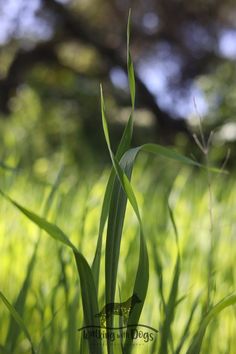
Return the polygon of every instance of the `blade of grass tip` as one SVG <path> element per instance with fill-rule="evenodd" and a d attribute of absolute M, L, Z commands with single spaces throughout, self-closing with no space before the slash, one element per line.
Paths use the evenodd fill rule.
<path fill-rule="evenodd" d="M 134 68 L 130 51 L 130 36 L 131 18 L 131 8 L 129 11 L 127 29 L 127 67 L 128 75 L 129 87 L 131 98 L 132 110 L 134 110 L 135 102 L 135 79 Z"/>
<path fill-rule="evenodd" d="M 7 299 L 0 290 L 0 298 L 18 325 L 21 329 L 28 340 L 31 346 L 31 350 L 32 354 L 36 354 L 36 351 L 35 351 L 33 342 L 26 326 L 22 318 L 13 306 Z"/>
<path fill-rule="evenodd" d="M 187 322 L 182 335 L 179 343 L 175 351 L 175 354 L 180 354 L 182 348 L 185 343 L 188 336 L 192 321 L 195 311 L 196 310 L 199 303 L 199 300 L 200 296 L 197 296 L 197 297 L 194 302 L 192 306 L 192 308 Z"/>
<path fill-rule="evenodd" d="M 206 330 L 211 320 L 215 318 L 221 311 L 230 306 L 235 304 L 236 302 L 236 295 L 232 295 L 223 299 L 210 310 L 205 317 L 203 317 L 200 323 L 201 323 L 199 328 L 193 337 L 192 343 L 191 344 L 186 353 L 187 354 L 200 354 L 202 344 Z"/>
<path fill-rule="evenodd" d="M 168 351 L 168 343 L 171 338 L 171 326 L 174 319 L 176 305 L 176 301 L 178 293 L 179 278 L 180 272 L 180 260 L 179 255 L 178 253 L 172 284 L 170 291 L 169 297 L 166 305 L 165 312 L 165 317 L 161 333 L 161 341 L 159 350 L 159 354 L 167 353 Z"/>
<path fill-rule="evenodd" d="M 199 167 L 204 167 L 204 166 L 194 160 L 191 159 L 179 153 L 173 149 L 169 148 L 156 144 L 144 144 L 142 147 L 142 151 L 143 151 L 166 157 L 183 163 Z"/>
<path fill-rule="evenodd" d="M 34 268 L 36 261 L 36 257 L 39 244 L 40 234 L 37 241 L 30 261 L 28 265 L 25 278 L 21 288 L 17 297 L 13 305 L 16 310 L 20 316 L 23 316 L 26 300 L 31 283 L 31 279 Z M 9 352 L 14 352 L 15 347 L 20 333 L 20 328 L 16 323 L 13 317 L 11 317 L 9 324 L 5 343 L 5 347 L 9 349 Z M 52 187 L 48 197 L 45 205 L 43 215 L 47 215 L 49 211 L 56 191 L 59 185 L 62 172 L 62 168 L 57 177 L 55 182 Z"/>
<path fill-rule="evenodd" d="M 78 273 L 80 278 L 82 298 L 83 309 L 85 325 L 94 325 L 99 326 L 99 319 L 94 315 L 99 312 L 98 308 L 98 304 L 96 288 L 94 282 L 93 275 L 90 267 L 83 255 L 79 252 L 62 230 L 56 225 L 47 221 L 43 218 L 25 208 L 15 201 L 6 195 L 0 190 L 0 193 L 28 218 L 43 230 L 47 232 L 52 238 L 61 242 L 72 249 L 74 255 Z M 101 344 L 100 340 L 92 339 L 94 338 L 89 337 L 89 345 L 91 354 L 95 352 L 99 354 L 102 353 Z"/>
<path fill-rule="evenodd" d="M 179 153 L 172 148 L 167 148 L 161 145 L 148 143 L 149 144 L 144 144 L 141 148 L 141 150 L 147 152 L 162 156 L 181 162 L 185 164 L 194 166 L 199 167 L 204 170 L 219 174 L 220 173 L 226 173 L 227 175 L 227 171 L 223 172 L 220 169 L 210 166 L 207 167 L 194 160 Z"/>

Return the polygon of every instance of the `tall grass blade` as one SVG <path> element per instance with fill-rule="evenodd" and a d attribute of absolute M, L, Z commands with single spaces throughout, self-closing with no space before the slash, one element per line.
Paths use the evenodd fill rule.
<path fill-rule="evenodd" d="M 208 326 L 211 320 L 215 318 L 222 310 L 236 303 L 236 295 L 230 295 L 222 300 L 211 309 L 206 316 L 202 318 L 201 323 L 199 328 L 193 337 L 192 343 L 186 353 L 187 354 L 200 354 L 202 344 L 205 333 Z"/>
<path fill-rule="evenodd" d="M 0 298 L 12 316 L 19 326 L 30 343 L 31 347 L 31 350 L 32 354 L 36 354 L 36 351 L 35 351 L 33 342 L 31 338 L 31 336 L 22 318 L 18 312 L 16 310 L 13 305 L 11 305 L 9 301 L 7 299 L 3 294 L 4 293 L 0 292 Z"/>
<path fill-rule="evenodd" d="M 143 234 L 143 229 L 138 204 L 136 198 L 129 180 L 133 166 L 133 163 L 138 150 L 136 149 L 129 150 L 130 154 L 125 154 L 121 160 L 121 166 L 114 156 L 111 147 L 108 128 L 105 113 L 105 108 L 102 89 L 101 87 L 101 108 L 104 133 L 111 159 L 118 179 L 116 183 L 120 183 L 123 190 L 125 195 L 121 197 L 121 211 L 117 210 L 118 228 L 115 227 L 111 233 L 108 232 L 106 252 L 106 302 L 114 302 L 115 291 L 118 265 L 120 248 L 120 243 L 125 211 L 126 198 L 128 198 L 138 219 L 140 227 L 140 250 L 139 259 L 134 288 L 134 291 L 139 297 L 142 302 L 132 313 L 128 321 L 129 324 L 132 321 L 137 324 L 141 313 L 147 290 L 149 276 L 148 255 L 145 240 Z M 125 344 L 125 353 L 129 353 L 131 350 L 131 341 L 127 340 Z M 118 208 L 119 206 L 116 192 L 114 194 L 114 202 L 116 202 Z M 108 352 L 111 353 L 112 351 L 110 343 L 108 341 Z M 112 325 L 112 317 L 108 322 L 110 327 Z M 128 176 L 126 175 L 124 171 L 128 171 Z M 114 219 L 113 220 L 111 227 L 113 227 Z M 113 212 L 112 207 L 110 212 Z M 131 152 L 133 156 L 131 157 Z"/>
<path fill-rule="evenodd" d="M 109 134 L 106 117 L 102 86 L 101 89 L 101 109 L 104 134 L 112 162 L 114 169 L 127 198 L 130 202 L 139 222 L 140 228 L 140 247 L 139 264 L 136 276 L 134 289 L 143 301 L 144 301 L 146 295 L 148 280 L 148 258 L 145 240 L 143 234 L 142 223 L 136 198 L 130 183 L 129 180 L 130 176 L 127 176 L 124 171 L 129 166 L 133 167 L 134 162 L 139 152 L 144 151 L 167 157 L 177 161 L 195 166 L 201 166 L 200 164 L 170 149 L 158 145 L 150 144 L 146 144 L 137 148 L 128 150 L 124 155 L 119 164 L 116 158 L 113 154 L 111 147 Z M 167 317 L 164 326 L 166 336 L 168 336 L 168 329 L 173 321 L 176 304 L 176 299 L 178 291 L 178 286 L 180 267 L 180 260 L 178 255 L 172 289 L 167 307 Z M 115 248 L 111 255 L 116 254 L 116 260 L 113 260 L 113 269 L 111 266 L 111 262 L 108 262 L 106 268 L 106 287 L 107 295 L 106 300 L 110 302 L 114 302 L 117 263 L 119 254 L 119 249 Z M 128 323 L 130 323 L 131 319 L 137 322 L 141 313 L 142 306 L 138 306 L 133 312 Z M 111 241 L 111 248 L 115 245 L 119 247 L 120 243 L 120 239 L 119 238 L 115 244 L 114 237 Z M 127 340 L 125 346 L 127 353 L 131 350 L 129 340 Z M 167 341 L 164 335 L 162 347 L 167 348 Z M 174 225 L 175 233 L 177 229 L 174 223 Z M 110 320 L 110 325 L 112 325 L 112 320 Z M 138 293 L 141 291 L 142 296 Z M 177 233 L 176 235 L 176 243 L 177 241 Z M 108 251 L 112 251 L 110 247 Z M 111 277 L 115 275 L 115 279 Z M 173 217 L 171 219 L 173 223 Z"/>

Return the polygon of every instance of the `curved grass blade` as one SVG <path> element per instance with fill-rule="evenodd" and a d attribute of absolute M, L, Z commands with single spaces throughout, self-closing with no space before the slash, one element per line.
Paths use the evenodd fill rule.
<path fill-rule="evenodd" d="M 193 340 L 189 348 L 186 353 L 187 354 L 200 354 L 202 344 L 205 333 L 208 326 L 211 320 L 215 317 L 224 309 L 236 303 L 236 295 L 230 295 L 222 300 L 211 309 L 208 313 L 201 321 L 201 322 L 200 326 L 198 330 L 195 334 L 193 338 Z"/>
<path fill-rule="evenodd" d="M 10 303 L 0 290 L 0 298 L 12 316 L 17 323 L 30 343 L 31 347 L 31 350 L 32 354 L 36 354 L 36 351 L 35 351 L 33 342 L 30 334 L 22 318 L 18 312 L 16 310 L 13 305 L 10 304 Z"/>
<path fill-rule="evenodd" d="M 143 151 L 147 152 L 166 157 L 179 162 L 189 165 L 199 167 L 204 170 L 219 174 L 220 173 L 228 173 L 227 171 L 223 171 L 220 169 L 210 166 L 207 167 L 194 160 L 179 153 L 173 149 L 171 148 L 167 148 L 161 145 L 148 143 L 141 146 L 142 151 Z"/>
<path fill-rule="evenodd" d="M 84 321 L 87 326 L 95 325 L 98 326 L 99 322 L 95 315 L 99 312 L 98 309 L 97 293 L 96 288 L 94 282 L 93 275 L 90 267 L 83 255 L 79 252 L 62 230 L 56 225 L 47 221 L 43 218 L 25 208 L 6 195 L 1 191 L 0 192 L 7 200 L 8 200 L 29 219 L 45 231 L 53 238 L 61 242 L 72 249 L 74 255 L 81 284 L 82 300 L 84 317 Z M 99 339 L 98 339 L 89 337 L 89 346 L 91 354 L 95 353 L 102 354 L 101 343 Z"/>
<path fill-rule="evenodd" d="M 76 250 L 75 246 L 73 245 L 69 239 L 59 227 L 49 222 L 43 218 L 39 216 L 33 212 L 25 208 L 5 194 L 5 193 L 0 190 L 0 194 L 6 198 L 13 205 L 20 211 L 29 219 L 39 226 L 42 230 L 46 231 L 50 236 L 68 246 L 74 250 Z"/>

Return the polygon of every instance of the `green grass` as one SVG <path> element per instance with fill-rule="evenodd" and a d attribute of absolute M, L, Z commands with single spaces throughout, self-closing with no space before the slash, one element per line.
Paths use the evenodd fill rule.
<path fill-rule="evenodd" d="M 156 328 L 160 331 L 154 348 L 149 344 L 138 348 L 138 352 L 157 353 L 164 341 L 163 334 L 167 337 L 168 352 L 179 347 L 184 331 L 188 334 L 184 338 L 180 353 L 187 352 L 197 331 L 203 323 L 201 319 L 204 313 L 207 295 L 208 259 L 210 244 L 208 207 L 208 191 L 205 172 L 194 171 L 185 166 L 179 170 L 179 163 L 164 162 L 162 158 L 155 158 L 151 162 L 147 156 L 143 156 L 138 163 L 133 174 L 133 182 L 140 211 L 149 255 L 149 286 L 140 321 Z M 80 284 L 78 280 L 76 266 L 73 260 L 73 252 L 42 233 L 35 261 L 32 261 L 38 238 L 38 229 L 2 198 L 0 203 L 1 211 L 1 272 L 0 276 L 1 290 L 8 301 L 16 307 L 16 301 L 31 268 L 32 271 L 28 283 L 25 303 L 22 309 L 21 316 L 36 348 L 42 353 L 80 353 L 80 335 L 77 329 L 83 325 L 84 318 Z M 80 245 L 80 250 L 91 265 L 95 252 L 101 207 L 108 171 L 104 171 L 103 175 L 95 181 L 92 176 L 85 182 L 93 186 L 88 193 L 86 184 L 73 186 L 67 179 L 62 180 L 54 195 L 47 218 L 67 233 L 73 245 Z M 219 176 L 212 184 L 214 199 L 214 223 L 218 240 L 214 268 L 215 290 L 212 295 L 212 303 L 216 304 L 227 295 L 234 292 L 234 261 L 235 257 L 234 238 L 234 207 L 235 193 L 233 176 Z M 139 250 L 138 221 L 128 203 L 120 247 L 119 263 L 117 272 L 116 301 L 119 301 L 118 284 L 121 291 L 121 297 L 123 301 L 129 297 L 132 291 L 137 270 Z M 211 322 L 203 340 L 202 353 L 234 353 L 235 339 L 235 314 L 232 308 L 226 309 Z M 26 176 L 16 176 L 10 186 L 6 184 L 11 177 L 8 172 L 2 172 L 1 176 L 6 192 L 32 210 L 43 210 L 51 190 L 51 186 L 45 187 L 26 181 Z M 10 318 L 7 307 L 0 305 L 1 329 L 1 344 L 5 352 Z M 173 212 L 179 236 L 179 245 L 181 262 L 177 289 L 174 271 L 178 254 L 174 230 L 168 210 L 168 198 Z M 99 309 L 104 305 L 105 279 L 105 243 L 102 247 L 99 283 Z M 30 344 L 16 322 L 19 333 L 11 353 L 26 353 L 30 351 Z M 189 328 L 185 331 L 193 308 L 195 309 Z M 85 218 L 83 214 L 85 205 L 87 210 Z M 226 300 L 226 304 L 234 299 L 233 297 Z"/>
<path fill-rule="evenodd" d="M 235 192 L 233 175 L 220 173 L 216 168 L 205 166 L 168 148 L 153 144 L 147 144 L 131 149 L 135 100 L 135 77 L 129 48 L 130 20 L 129 16 L 127 34 L 127 63 L 131 101 L 131 111 L 117 151 L 113 151 L 103 93 L 101 87 L 101 110 L 103 131 L 111 161 L 111 171 L 106 170 L 98 177 L 94 163 L 94 174 L 87 172 L 86 176 L 64 176 L 62 169 L 52 184 L 40 184 L 24 171 L 19 172 L 6 168 L 5 163 L 1 164 L 0 234 L 1 248 L 0 300 L 0 352 L 7 354 L 29 353 L 68 354 L 86 353 L 95 354 L 138 353 L 163 354 L 234 353 L 235 344 L 235 279 L 234 264 L 235 254 L 234 242 L 235 217 L 234 208 Z M 96 315 L 105 304 L 125 301 L 134 293 L 141 301 L 134 308 L 128 319 L 128 325 L 138 331 L 141 325 L 154 327 L 159 331 L 154 340 L 142 339 L 138 342 L 129 338 L 113 341 L 94 338 L 84 339 L 80 328 L 84 326 L 99 327 L 100 323 Z M 111 316 L 106 323 L 107 327 L 122 326 L 121 320 Z M 209 172 L 211 176 L 210 186 L 211 202 L 209 211 Z"/>

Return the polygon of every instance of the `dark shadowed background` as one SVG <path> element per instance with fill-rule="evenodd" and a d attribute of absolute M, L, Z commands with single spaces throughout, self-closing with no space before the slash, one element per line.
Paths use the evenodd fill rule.
<path fill-rule="evenodd" d="M 101 125 L 99 101 L 99 83 L 103 82 L 114 147 L 116 145 L 129 112 L 130 102 L 126 71 L 126 27 L 129 8 L 132 8 L 131 50 L 136 72 L 136 83 L 137 89 L 134 144 L 151 141 L 177 145 L 178 149 L 198 154 L 192 134 L 199 132 L 199 117 L 201 115 L 206 136 L 212 131 L 213 158 L 223 161 L 230 147 L 233 162 L 236 134 L 235 110 L 236 106 L 236 66 L 236 3 L 232 0 L 221 1 L 215 0 L 149 0 L 145 1 L 111 0 L 75 0 L 67 1 L 45 0 L 0 0 L 0 98 L 1 160 L 20 164 L 37 162 L 42 165 L 45 158 L 57 159 L 62 150 L 68 162 L 87 161 L 92 158 L 103 160 L 105 145 Z"/>

